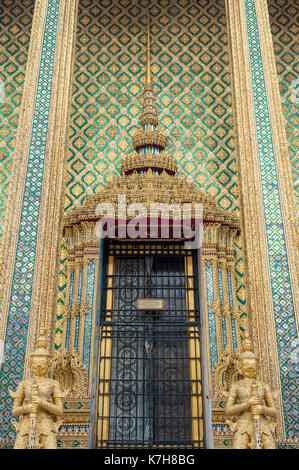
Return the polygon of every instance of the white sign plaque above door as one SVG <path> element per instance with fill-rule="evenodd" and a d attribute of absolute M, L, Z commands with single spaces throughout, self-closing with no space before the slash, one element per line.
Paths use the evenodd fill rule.
<path fill-rule="evenodd" d="M 164 299 L 152 298 L 138 298 L 137 301 L 137 310 L 163 310 L 164 308 Z"/>

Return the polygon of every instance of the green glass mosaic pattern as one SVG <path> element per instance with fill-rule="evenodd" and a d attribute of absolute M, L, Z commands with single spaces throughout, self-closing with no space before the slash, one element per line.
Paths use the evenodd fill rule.
<path fill-rule="evenodd" d="M 208 317 L 209 339 L 210 361 L 211 375 L 213 371 L 213 367 L 217 364 L 219 359 L 218 352 L 217 340 L 216 321 L 215 314 L 213 314 L 211 307 L 211 303 L 215 297 L 214 286 L 213 270 L 213 266 L 211 262 L 205 261 L 205 267 L 207 283 L 207 289 L 206 296 L 207 294 Z"/>
<path fill-rule="evenodd" d="M 13 158 L 12 154 L 15 147 L 15 142 L 18 123 L 18 114 L 21 101 L 27 59 L 34 5 L 34 0 L 2 0 L 0 3 L 0 121 L 1 125 L 0 130 L 0 138 L 1 142 L 0 151 L 0 243 L 2 236 L 2 229 L 5 213 L 5 208 L 8 192 L 9 180 Z"/>
<path fill-rule="evenodd" d="M 299 142 L 298 135 L 298 116 L 297 112 L 299 100 L 299 64 L 298 60 L 299 54 L 299 47 L 298 43 L 299 31 L 298 20 L 299 8 L 293 0 L 268 0 L 270 20 L 277 70 L 282 101 L 282 107 L 285 120 L 286 130 L 288 141 L 288 147 L 292 169 L 293 177 L 295 182 L 298 204 L 299 202 L 299 178 L 298 155 L 298 146 Z"/>
<path fill-rule="evenodd" d="M 277 348 L 280 373 L 282 401 L 286 436 L 293 439 L 299 431 L 298 416 L 298 375 L 296 369 L 296 365 L 291 356 L 294 341 L 298 338 L 296 319 L 291 280 L 290 276 L 288 255 L 285 237 L 284 222 L 280 200 L 280 188 L 278 184 L 278 178 L 275 159 L 265 81 L 264 76 L 259 34 L 254 0 L 244 0 L 246 12 L 249 48 L 251 67 L 251 76 L 253 92 L 259 157 L 260 175 L 262 187 L 265 224 L 271 285 Z"/>
<path fill-rule="evenodd" d="M 238 205 L 238 197 L 234 150 L 234 144 L 230 87 L 230 75 L 224 0 L 207 1 L 167 0 L 133 2 L 128 0 L 115 1 L 80 0 L 79 7 L 75 67 L 73 89 L 72 118 L 67 175 L 66 209 L 72 207 L 76 200 L 83 201 L 88 187 L 93 191 L 119 173 L 119 168 L 124 152 L 131 151 L 131 140 L 137 127 L 140 114 L 145 71 L 146 13 L 147 7 L 151 4 L 153 78 L 160 115 L 160 122 L 172 144 L 169 150 L 181 167 L 181 171 L 212 195 L 222 208 L 235 210 Z"/>

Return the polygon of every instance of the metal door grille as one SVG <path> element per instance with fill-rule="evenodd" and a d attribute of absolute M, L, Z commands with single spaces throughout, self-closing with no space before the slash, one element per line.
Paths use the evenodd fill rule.
<path fill-rule="evenodd" d="M 105 249 L 105 260 L 101 319 L 100 324 L 100 347 L 98 421 L 97 437 L 98 447 L 142 447 L 146 448 L 159 447 L 183 448 L 188 447 L 203 447 L 203 426 L 200 367 L 199 322 L 199 312 L 197 306 L 197 292 L 196 265 L 193 251 L 184 250 L 184 245 L 131 243 L 110 243 Z M 153 311 L 137 310 L 137 298 L 164 298 L 164 309 Z"/>

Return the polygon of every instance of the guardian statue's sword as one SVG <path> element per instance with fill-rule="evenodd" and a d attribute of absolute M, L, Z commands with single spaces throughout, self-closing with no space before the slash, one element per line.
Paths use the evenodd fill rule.
<path fill-rule="evenodd" d="M 30 414 L 30 426 L 29 437 L 28 448 L 31 449 L 35 449 L 36 447 L 36 434 L 37 414 L 37 406 L 35 406 L 35 410 L 31 413 Z M 31 391 L 31 403 L 35 404 L 37 401 L 38 394 L 38 390 L 37 385 L 35 381 L 33 381 Z"/>
<path fill-rule="evenodd" d="M 260 416 L 257 414 L 253 414 L 252 417 L 253 417 L 253 421 L 255 434 L 255 448 L 258 449 L 262 449 L 261 430 L 261 425 Z M 251 388 L 253 396 L 258 396 L 258 391 L 256 382 L 254 381 Z"/>

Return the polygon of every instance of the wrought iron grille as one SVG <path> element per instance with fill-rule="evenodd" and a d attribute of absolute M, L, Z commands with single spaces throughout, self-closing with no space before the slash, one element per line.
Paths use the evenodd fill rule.
<path fill-rule="evenodd" d="M 98 447 L 142 447 L 146 448 L 159 447 L 172 448 L 203 447 L 203 420 L 199 332 L 199 311 L 197 303 L 197 274 L 194 250 L 185 250 L 183 244 L 135 243 L 117 243 L 113 242 L 105 247 L 105 265 L 100 328 L 99 389 L 97 439 Z M 163 299 L 164 306 L 163 310 L 137 310 L 137 299 L 150 299 Z"/>

